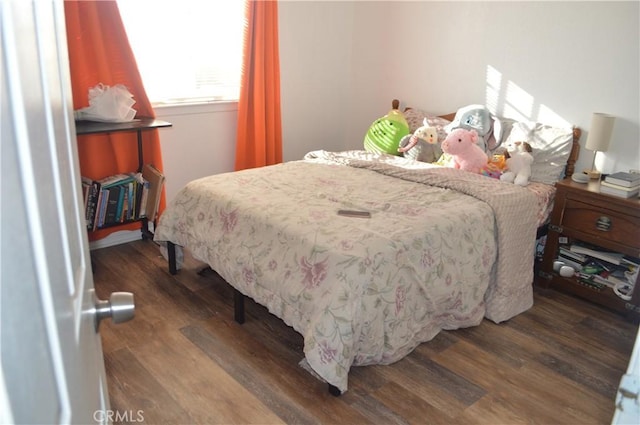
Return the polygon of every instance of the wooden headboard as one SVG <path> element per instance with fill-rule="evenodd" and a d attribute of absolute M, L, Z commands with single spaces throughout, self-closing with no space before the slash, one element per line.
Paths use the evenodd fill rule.
<path fill-rule="evenodd" d="M 575 165 L 577 161 L 579 154 L 580 148 L 579 141 L 581 136 L 581 132 L 580 128 L 573 126 L 573 136 L 572 149 L 568 158 L 565 170 L 565 177 L 571 177 L 575 170 Z M 438 116 L 449 121 L 453 121 L 455 117 L 456 113 L 455 112 L 442 115 Z M 399 100 L 395 99 L 392 102 L 392 109 L 399 109 Z M 410 106 L 409 108 L 405 108 L 405 110 L 411 109 Z"/>
<path fill-rule="evenodd" d="M 580 128 L 573 126 L 573 138 L 572 149 L 566 165 L 565 172 L 565 177 L 571 177 L 574 173 L 575 169 L 575 165 L 577 161 L 579 154 L 580 148 L 579 141 L 581 136 L 581 132 Z"/>

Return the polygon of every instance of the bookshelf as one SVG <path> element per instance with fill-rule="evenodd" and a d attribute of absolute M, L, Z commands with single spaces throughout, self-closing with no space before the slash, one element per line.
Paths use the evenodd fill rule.
<path fill-rule="evenodd" d="M 566 179 L 556 184 L 557 190 L 542 261 L 537 277 L 538 284 L 571 293 L 614 310 L 635 321 L 640 320 L 640 285 L 638 275 L 635 276 L 635 281 L 631 283 L 634 289 L 628 293 L 626 299 L 617 295 L 611 287 L 586 284 L 579 274 L 571 275 L 561 273 L 558 266 L 554 267 L 554 263 L 573 246 L 586 246 L 587 250 L 591 249 L 609 254 L 608 259 L 614 262 L 622 257 L 635 261 L 640 257 L 640 198 L 624 198 L 600 193 L 600 182 L 595 179 L 585 184 Z M 578 255 L 578 264 L 587 265 Z M 611 263 L 603 262 L 604 267 L 608 267 Z"/>
<path fill-rule="evenodd" d="M 80 140 L 81 136 L 97 134 L 106 134 L 120 132 L 131 132 L 136 133 L 138 167 L 136 171 L 142 174 L 144 167 L 144 162 L 142 136 L 142 132 L 154 129 L 172 127 L 171 123 L 153 118 L 140 118 L 129 122 L 105 122 L 83 121 L 76 121 L 76 134 Z M 116 226 L 133 222 L 141 222 L 141 233 L 143 239 L 153 239 L 153 234 L 149 229 L 149 219 L 146 217 L 141 217 L 110 224 L 100 227 L 100 229 Z M 156 220 L 154 216 L 152 220 Z"/>

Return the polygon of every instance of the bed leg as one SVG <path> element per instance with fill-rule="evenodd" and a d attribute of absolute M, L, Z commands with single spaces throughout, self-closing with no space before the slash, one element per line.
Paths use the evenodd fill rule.
<path fill-rule="evenodd" d="M 167 241 L 167 250 L 168 258 L 169 270 L 171 275 L 175 275 L 177 273 L 176 256 L 175 244 L 169 241 Z"/>
<path fill-rule="evenodd" d="M 338 387 L 335 386 L 331 384 L 328 384 L 328 389 L 329 393 L 335 397 L 337 397 L 341 395 L 341 392 Z"/>
<path fill-rule="evenodd" d="M 197 272 L 198 275 L 203 276 L 207 273 L 214 270 L 209 266 L 206 266 Z"/>
<path fill-rule="evenodd" d="M 244 306 L 244 302 L 245 296 L 240 292 L 234 288 L 234 319 L 237 323 L 242 324 L 245 322 Z"/>

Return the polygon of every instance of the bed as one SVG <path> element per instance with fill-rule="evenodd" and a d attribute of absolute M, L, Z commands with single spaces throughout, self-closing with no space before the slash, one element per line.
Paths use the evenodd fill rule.
<path fill-rule="evenodd" d="M 541 174 L 525 188 L 485 176 L 396 156 L 362 151 L 329 152 L 320 150 L 309 152 L 303 159 L 261 168 L 215 175 L 192 181 L 182 189 L 161 216 L 153 239 L 167 247 L 170 272 L 177 273 L 176 250 L 184 247 L 196 258 L 206 263 L 236 290 L 236 320 L 242 322 L 242 300 L 247 295 L 300 333 L 304 340 L 304 367 L 328 383 L 330 392 L 337 395 L 347 390 L 350 366 L 393 363 L 410 353 L 419 344 L 430 340 L 441 331 L 479 325 L 485 317 L 499 324 L 529 309 L 533 303 L 533 267 L 537 232 L 547 220 L 555 191 L 553 182 L 573 172 L 581 132 L 576 128 L 555 128 L 538 124 L 501 120 L 504 136 L 551 144 L 538 149 Z M 435 116 L 413 109 L 405 113 L 415 118 L 416 110 L 441 126 L 453 119 L 455 114 Z M 339 210 L 370 212 L 370 218 L 338 214 Z M 551 178 L 546 180 L 551 162 L 554 168 Z"/>

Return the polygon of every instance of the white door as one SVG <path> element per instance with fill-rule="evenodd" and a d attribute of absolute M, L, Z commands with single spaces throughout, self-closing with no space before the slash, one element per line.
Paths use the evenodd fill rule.
<path fill-rule="evenodd" d="M 621 379 L 616 399 L 616 408 L 612 422 L 613 425 L 637 425 L 640 421 L 640 328 L 637 333 L 633 350 L 631 354 L 626 374 Z"/>
<path fill-rule="evenodd" d="M 1 157 L 0 340 L 0 423 L 90 423 L 107 421 L 109 406 L 101 342 L 95 326 L 96 308 L 81 192 L 62 1 L 0 0 Z"/>

